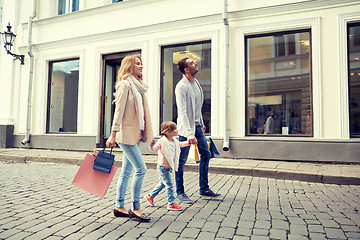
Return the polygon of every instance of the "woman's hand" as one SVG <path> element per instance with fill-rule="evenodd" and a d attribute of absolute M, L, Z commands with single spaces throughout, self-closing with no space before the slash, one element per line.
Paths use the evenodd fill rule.
<path fill-rule="evenodd" d="M 107 148 L 111 148 L 115 147 L 115 140 L 116 132 L 112 132 L 110 136 L 107 140 L 106 142 L 106 146 Z"/>

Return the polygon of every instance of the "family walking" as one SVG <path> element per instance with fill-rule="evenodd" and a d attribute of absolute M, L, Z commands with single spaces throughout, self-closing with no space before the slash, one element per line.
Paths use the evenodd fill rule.
<path fill-rule="evenodd" d="M 140 55 L 129 55 L 122 60 L 121 66 L 117 74 L 115 100 L 116 105 L 114 115 L 111 134 L 106 143 L 106 147 L 114 147 L 117 143 L 123 151 L 122 169 L 118 181 L 115 209 L 113 210 L 115 217 L 129 217 L 142 222 L 150 221 L 150 217 L 143 213 L 140 207 L 140 199 L 142 183 L 147 170 L 144 160 L 139 147 L 140 141 L 148 143 L 151 150 L 158 153 L 158 163 L 157 170 L 159 174 L 159 184 L 144 197 L 150 206 L 154 206 L 154 199 L 160 191 L 166 187 L 168 205 L 167 210 L 179 210 L 183 209 L 175 201 L 171 172 L 175 171 L 177 200 L 188 203 L 192 202 L 185 193 L 183 176 L 185 164 L 189 153 L 190 145 L 197 143 L 200 155 L 199 177 L 200 195 L 212 197 L 216 197 L 220 195 L 210 190 L 208 183 L 208 172 L 210 153 L 204 133 L 206 129 L 202 117 L 201 110 L 204 99 L 202 88 L 195 76 L 199 69 L 193 60 L 186 58 L 179 61 L 178 69 L 184 75 L 175 88 L 176 101 L 178 112 L 177 126 L 174 122 L 164 122 L 161 126 L 161 137 L 155 144 L 148 105 L 145 94 L 148 88 L 142 78 L 142 61 Z M 132 170 L 135 169 L 131 185 L 131 207 L 128 211 L 125 207 L 125 195 Z M 175 137 L 179 136 L 179 140 Z"/>

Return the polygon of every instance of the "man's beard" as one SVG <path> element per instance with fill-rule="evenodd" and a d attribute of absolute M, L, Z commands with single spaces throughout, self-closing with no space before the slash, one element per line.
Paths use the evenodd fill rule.
<path fill-rule="evenodd" d="M 194 77 L 195 77 L 195 76 L 199 70 L 195 70 L 194 72 L 191 72 L 191 76 Z"/>

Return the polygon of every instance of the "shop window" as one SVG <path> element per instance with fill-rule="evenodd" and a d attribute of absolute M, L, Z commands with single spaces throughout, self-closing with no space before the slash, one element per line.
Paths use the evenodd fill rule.
<path fill-rule="evenodd" d="M 349 111 L 350 117 L 349 115 L 350 125 L 350 137 L 360 137 L 360 22 L 358 23 L 348 24 L 348 55 L 349 77 Z"/>
<path fill-rule="evenodd" d="M 49 67 L 48 101 L 47 122 L 47 133 L 60 133 L 64 132 L 69 133 L 77 133 L 77 121 L 78 99 L 79 71 L 79 59 L 74 59 L 62 61 L 50 62 Z"/>
<path fill-rule="evenodd" d="M 246 36 L 245 40 L 246 48 L 246 91 L 247 95 L 246 124 L 246 135 L 290 135 L 313 136 L 312 103 L 311 64 L 311 47 L 310 30 L 302 30 L 300 31 L 275 33 L 271 34 Z"/>
<path fill-rule="evenodd" d="M 60 15 L 72 12 L 79 11 L 79 1 L 81 0 L 58 0 L 58 15 Z"/>
<path fill-rule="evenodd" d="M 204 93 L 204 101 L 202 111 L 204 121 L 206 128 L 206 133 L 211 133 L 211 42 L 209 41 L 203 42 L 189 43 L 162 47 L 161 52 L 162 59 L 161 62 L 161 79 L 160 114 L 160 123 L 166 121 L 177 121 L 177 109 L 175 97 L 175 89 L 176 85 L 183 76 L 177 69 L 177 65 L 178 61 L 186 57 L 193 59 L 198 65 L 199 71 L 196 75 L 196 79 L 199 81 Z"/>

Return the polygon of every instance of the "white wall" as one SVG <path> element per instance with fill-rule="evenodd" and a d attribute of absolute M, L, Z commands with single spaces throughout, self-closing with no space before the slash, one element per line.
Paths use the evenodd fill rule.
<path fill-rule="evenodd" d="M 80 57 L 78 128 L 78 135 L 99 135 L 99 97 L 101 77 L 101 54 L 135 50 L 141 49 L 143 55 L 145 79 L 149 84 L 148 99 L 151 109 L 154 131 L 157 132 L 159 117 L 159 108 L 160 46 L 202 40 L 212 40 L 212 135 L 221 137 L 223 132 L 222 103 L 224 96 L 223 40 L 222 1 L 213 0 L 185 1 L 165 0 L 133 0 L 115 4 L 109 4 L 104 0 L 86 1 L 85 10 L 61 16 L 55 16 L 51 13 L 54 3 L 47 0 L 38 0 L 38 16 L 34 22 L 33 35 L 33 50 L 35 59 L 31 134 L 44 134 L 46 129 L 46 117 L 48 66 L 49 61 Z M 259 29 L 277 31 L 274 27 L 293 23 L 298 24 L 312 19 L 310 25 L 315 23 L 318 42 L 317 54 L 319 58 L 316 63 L 319 71 L 316 77 L 317 85 L 313 94 L 315 103 L 319 112 L 315 112 L 315 124 L 316 138 L 341 139 L 343 130 L 341 124 L 340 115 L 343 107 L 339 103 L 340 96 L 339 61 L 338 15 L 354 12 L 360 5 L 357 1 L 330 1 L 335 7 L 328 7 L 323 2 L 302 0 L 245 1 L 229 0 L 230 20 L 230 133 L 231 137 L 243 137 L 245 116 L 243 82 L 244 69 L 239 68 L 243 54 L 238 33 L 240 28 L 255 33 L 252 29 Z M 1 106 L 0 121 L 15 123 L 15 133 L 20 134 L 25 132 L 28 71 L 28 57 L 25 57 L 25 65 L 21 67 L 19 61 L 14 61 L 1 50 L 0 88 L 10 90 L 0 95 L 0 102 L 9 103 Z M 26 54 L 27 36 L 27 20 L 26 15 L 30 15 L 32 4 L 17 0 L 5 0 L 4 5 L 7 9 L 3 22 L 11 20 L 18 26 L 19 36 L 16 51 Z M 256 8 L 278 5 L 283 8 L 270 8 L 260 12 Z M 16 18 L 19 14 L 23 16 L 19 22 Z M 287 27 L 291 30 L 299 28 Z"/>

